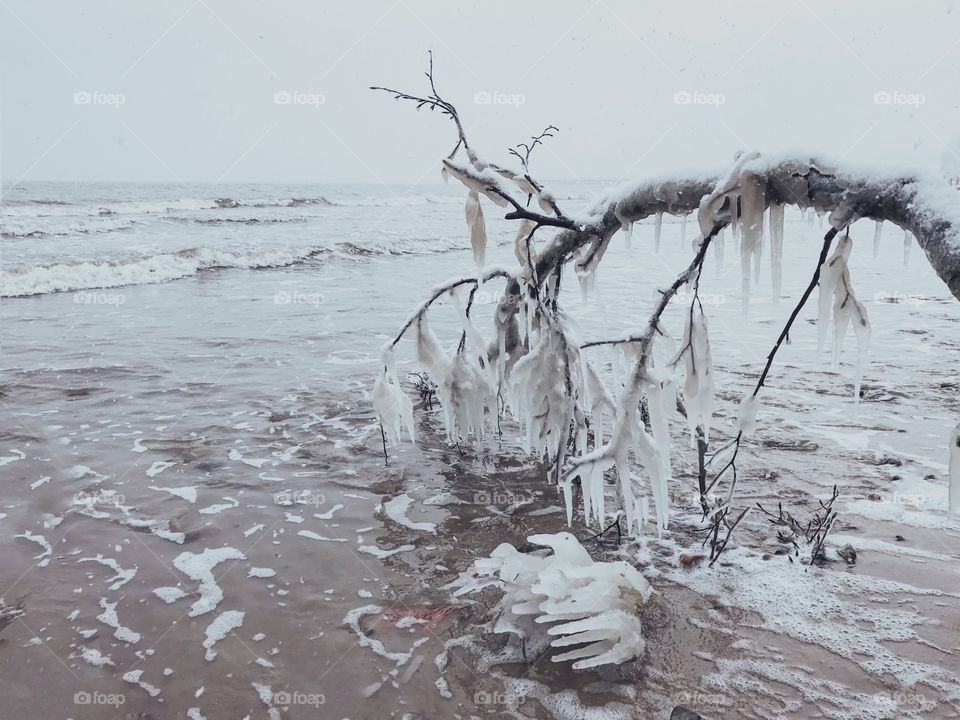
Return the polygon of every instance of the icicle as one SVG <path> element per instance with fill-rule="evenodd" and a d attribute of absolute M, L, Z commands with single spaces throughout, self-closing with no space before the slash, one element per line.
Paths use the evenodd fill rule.
<path fill-rule="evenodd" d="M 960 425 L 957 425 L 951 434 L 950 441 L 949 464 L 949 475 L 950 479 L 949 494 L 949 513 L 960 515 Z"/>
<path fill-rule="evenodd" d="M 909 230 L 904 230 L 903 262 L 903 266 L 908 266 L 909 262 L 910 252 L 912 244 L 912 236 Z"/>
<path fill-rule="evenodd" d="M 659 253 L 661 241 L 662 224 L 662 220 L 663 212 L 658 211 L 655 216 L 655 250 Z"/>
<path fill-rule="evenodd" d="M 724 262 L 724 242 L 725 230 L 721 230 L 713 240 L 714 252 L 714 258 L 718 276 L 719 274 L 719 270 L 723 268 Z"/>
<path fill-rule="evenodd" d="M 819 282 L 818 315 L 817 323 L 818 329 L 818 356 L 823 353 L 830 318 L 833 296 L 852 248 L 852 242 L 849 235 L 842 237 L 833 255 L 821 266 Z"/>
<path fill-rule="evenodd" d="M 630 250 L 632 237 L 633 221 L 620 214 L 619 208 L 615 208 L 615 216 L 621 225 L 621 229 L 624 234 L 626 247 Z"/>
<path fill-rule="evenodd" d="M 699 305 L 686 315 L 682 355 L 685 367 L 684 400 L 691 437 L 696 438 L 696 428 L 701 425 L 708 440 L 714 400 L 714 387 L 711 352 L 706 317 Z"/>
<path fill-rule="evenodd" d="M 526 240 L 535 225 L 532 220 L 524 219 L 520 223 L 514 244 L 515 255 L 521 267 L 528 267 L 528 250 Z M 534 253 L 534 263 L 536 259 L 536 254 Z M 533 252 L 532 243 L 530 251 Z"/>
<path fill-rule="evenodd" d="M 681 247 L 685 249 L 686 247 L 686 233 L 687 219 L 688 215 L 684 214 L 681 219 L 681 231 L 680 233 Z"/>
<path fill-rule="evenodd" d="M 595 449 L 603 445 L 603 428 L 605 416 L 615 418 L 616 408 L 614 401 L 593 366 L 588 362 L 583 362 L 583 367 L 587 402 L 590 407 Z"/>
<path fill-rule="evenodd" d="M 759 402 L 756 395 L 751 394 L 743 398 L 740 404 L 738 411 L 737 426 L 736 424 L 737 433 L 746 436 L 752 434 L 755 429 Z"/>
<path fill-rule="evenodd" d="M 610 236 L 604 237 L 596 236 L 587 251 L 584 258 L 576 262 L 574 266 L 580 286 L 583 300 L 587 300 L 589 293 L 596 289 L 596 272 L 609 244 Z"/>
<path fill-rule="evenodd" d="M 740 250 L 741 258 L 741 280 L 744 308 L 745 312 L 749 303 L 751 266 L 762 242 L 762 231 L 765 200 L 764 193 L 764 186 L 755 176 L 748 176 L 743 179 L 741 188 L 742 234 Z"/>
<path fill-rule="evenodd" d="M 478 268 L 482 269 L 485 259 L 487 239 L 485 222 L 477 191 L 470 191 L 467 198 L 466 209 L 466 218 L 470 233 L 471 243 L 473 250 L 474 260 Z"/>
<path fill-rule="evenodd" d="M 752 264 L 754 276 L 753 279 L 753 285 L 759 288 L 761 273 L 761 264 L 763 253 L 763 247 L 768 241 L 768 213 L 764 212 L 761 216 L 760 224 L 761 228 L 759 237 L 754 247 L 753 253 Z"/>
<path fill-rule="evenodd" d="M 402 389 L 398 380 L 392 348 L 386 347 L 382 353 L 383 373 L 376 378 L 371 398 L 374 409 L 378 416 L 388 442 L 395 447 L 400 444 L 402 430 L 406 431 L 410 438 L 411 442 L 415 442 L 412 402 Z"/>
<path fill-rule="evenodd" d="M 865 305 L 857 299 L 851 285 L 848 261 L 852 248 L 852 240 L 848 233 L 841 240 L 834 254 L 821 268 L 820 287 L 820 295 L 818 301 L 818 352 L 822 352 L 827 329 L 829 308 L 831 299 L 834 325 L 833 358 L 834 367 L 838 366 L 840 353 L 848 325 L 852 325 L 858 344 L 858 350 L 854 388 L 855 401 L 859 402 L 860 389 L 871 335 L 871 329 Z"/>
<path fill-rule="evenodd" d="M 781 204 L 773 204 L 769 210 L 770 242 L 770 249 L 772 292 L 773 303 L 778 305 L 782 290 L 782 271 L 785 206 Z"/>
<path fill-rule="evenodd" d="M 858 344 L 858 354 L 855 379 L 854 394 L 855 400 L 859 402 L 860 388 L 871 334 L 871 330 L 865 306 L 855 297 L 850 282 L 849 269 L 844 265 L 839 284 L 835 290 L 833 310 L 834 325 L 833 367 L 839 366 L 839 358 L 848 325 L 852 325 Z"/>
<path fill-rule="evenodd" d="M 658 381 L 652 377 L 646 392 L 653 441 L 647 444 L 650 449 L 649 463 L 659 462 L 659 467 L 655 472 L 648 468 L 658 519 L 658 528 L 666 529 L 669 518 L 669 484 L 672 474 L 669 451 L 671 442 L 668 422 L 669 414 L 676 406 L 676 394 L 675 389 L 669 379 Z"/>
<path fill-rule="evenodd" d="M 873 244 L 873 256 L 874 258 L 878 257 L 880 248 L 883 224 L 883 220 L 877 220 L 875 224 L 875 230 Z"/>
<path fill-rule="evenodd" d="M 449 173 L 446 167 L 447 166 L 443 166 L 441 170 L 441 176 L 443 180 L 445 185 L 450 183 L 449 182 Z"/>

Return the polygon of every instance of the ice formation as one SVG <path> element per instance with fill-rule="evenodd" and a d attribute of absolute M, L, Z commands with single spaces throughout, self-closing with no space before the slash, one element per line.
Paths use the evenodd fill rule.
<path fill-rule="evenodd" d="M 627 533 L 635 527 L 640 529 L 647 520 L 649 495 L 654 497 L 658 531 L 667 528 L 669 516 L 668 486 L 671 476 L 669 457 L 669 434 L 666 422 L 675 400 L 675 392 L 669 377 L 661 376 L 645 360 L 635 382 L 631 382 L 618 400 L 613 430 L 608 444 L 596 446 L 593 451 L 571 458 L 559 484 L 565 499 L 568 524 L 572 523 L 573 505 L 573 478 L 580 477 L 584 519 L 601 525 L 606 517 L 605 471 L 615 467 L 618 481 L 618 499 L 625 513 Z M 652 432 L 647 432 L 639 412 L 640 402 L 645 397 Z M 635 461 L 646 474 L 650 485 L 645 484 L 642 477 L 631 472 L 630 463 L 631 450 Z"/>
<path fill-rule="evenodd" d="M 696 302 L 686 314 L 685 326 L 683 338 L 683 347 L 676 361 L 683 361 L 685 371 L 684 398 L 688 421 L 692 436 L 696 437 L 698 426 L 703 428 L 705 438 L 709 440 L 709 433 L 714 401 L 714 386 L 710 345 L 706 317 L 700 304 Z"/>
<path fill-rule="evenodd" d="M 520 222 L 514 243 L 515 253 L 518 263 L 521 267 L 527 267 L 531 259 L 528 257 L 528 248 L 527 239 L 535 226 L 533 222 L 525 219 Z M 532 246 L 529 249 L 534 263 L 536 258 Z"/>
<path fill-rule="evenodd" d="M 832 310 L 834 331 L 833 348 L 833 365 L 838 365 L 843 342 L 848 326 L 852 326 L 858 345 L 854 393 L 855 400 L 859 398 L 861 380 L 865 366 L 871 331 L 865 305 L 856 298 L 851 283 L 848 262 L 852 249 L 852 240 L 848 234 L 841 238 L 834 253 L 823 265 L 820 272 L 820 290 L 818 302 L 818 354 L 823 352 Z"/>
<path fill-rule="evenodd" d="M 782 270 L 785 206 L 781 204 L 772 204 L 769 209 L 770 246 L 771 262 L 772 298 L 774 304 L 778 304 L 782 289 Z"/>
<path fill-rule="evenodd" d="M 880 248 L 883 225 L 883 221 L 877 219 L 875 226 L 873 245 L 873 257 L 878 257 Z"/>
<path fill-rule="evenodd" d="M 738 410 L 737 426 L 736 426 L 738 434 L 749 435 L 755 430 L 757 414 L 759 407 L 759 402 L 757 396 L 752 394 L 743 398 Z"/>
<path fill-rule="evenodd" d="M 479 269 L 483 267 L 486 253 L 487 237 L 484 215 L 479 200 L 479 194 L 475 191 L 469 191 L 466 206 L 466 219 L 470 234 L 471 245 L 473 250 L 474 261 Z"/>
<path fill-rule="evenodd" d="M 480 365 L 482 357 L 466 347 L 477 342 L 475 332 L 472 327 L 465 331 L 465 341 L 451 358 L 443 348 L 438 338 L 429 326 L 426 312 L 417 318 L 417 356 L 419 362 L 436 386 L 436 392 L 443 411 L 446 432 L 448 439 L 452 441 L 472 435 L 479 437 L 483 434 L 485 423 L 485 413 L 487 406 L 493 402 L 493 392 L 484 367 Z M 469 326 L 469 320 L 464 314 L 463 318 Z"/>
<path fill-rule="evenodd" d="M 576 670 L 626 662 L 642 654 L 645 646 L 642 624 L 636 613 L 639 606 L 648 600 L 652 591 L 646 579 L 631 565 L 623 561 L 595 563 L 573 534 L 563 532 L 528 536 L 528 542 L 552 549 L 552 554 L 522 553 L 508 543 L 500 544 L 488 558 L 478 559 L 470 572 L 459 580 L 458 596 L 493 584 L 504 592 L 497 609 L 498 617 L 493 630 L 498 633 L 507 632 L 526 638 L 542 633 L 541 625 L 547 625 L 546 634 L 554 639 L 549 644 L 555 648 L 578 647 L 553 656 L 553 662 L 575 661 L 572 667 Z"/>
<path fill-rule="evenodd" d="M 380 419 L 387 440 L 394 445 L 399 445 L 404 429 L 408 434 L 412 443 L 414 439 L 413 407 L 412 402 L 400 386 L 392 350 L 388 348 L 384 350 L 382 355 L 383 371 L 376 379 L 371 399 L 375 410 Z"/>

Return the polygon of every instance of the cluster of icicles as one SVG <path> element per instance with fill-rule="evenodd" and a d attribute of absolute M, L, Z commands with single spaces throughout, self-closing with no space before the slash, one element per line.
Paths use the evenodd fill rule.
<path fill-rule="evenodd" d="M 646 579 L 631 565 L 623 561 L 595 563 L 572 533 L 560 533 L 528 536 L 528 542 L 553 550 L 522 553 L 508 543 L 500 544 L 489 557 L 476 560 L 472 568 L 455 582 L 458 596 L 493 585 L 502 590 L 503 596 L 498 605 L 494 632 L 514 634 L 525 640 L 542 638 L 545 629 L 552 648 L 580 646 L 552 657 L 553 663 L 574 660 L 573 669 L 582 669 L 626 662 L 642 654 L 644 649 L 643 626 L 636 613 L 639 606 L 648 599 L 652 591 Z"/>
<path fill-rule="evenodd" d="M 709 439 L 715 389 L 707 319 L 699 302 L 690 304 L 681 341 L 675 341 L 661 324 L 644 341 L 615 344 L 611 353 L 613 386 L 619 388 L 617 400 L 582 351 L 572 323 L 557 303 L 558 289 L 554 273 L 540 283 L 533 277 L 537 250 L 529 243 L 530 221 L 522 222 L 516 237 L 515 252 L 520 268 L 516 276 L 523 289 L 516 318 L 496 316 L 496 339 L 489 343 L 477 329 L 456 290 L 448 291 L 463 325 L 461 339 L 453 351 L 446 350 L 428 323 L 428 305 L 417 312 L 410 325 L 416 334 L 417 360 L 435 385 L 449 441 L 482 436 L 490 418 L 506 411 L 521 425 L 524 449 L 564 470 L 556 478 L 565 498 L 568 523 L 572 522 L 575 482 L 578 478 L 585 522 L 601 525 L 607 517 L 606 471 L 615 469 L 616 504 L 623 512 L 628 534 L 655 518 L 658 533 L 668 526 L 671 473 L 669 421 L 681 386 L 691 437 Z M 762 191 L 745 179 L 744 168 L 757 155 L 745 155 L 702 201 L 697 219 L 703 238 L 715 225 L 732 225 L 735 236 L 739 233 L 745 299 L 749 292 L 751 270 L 756 271 L 763 242 L 764 215 L 767 211 L 775 298 L 780 295 L 784 207 L 776 204 L 766 210 Z M 853 292 L 848 265 L 853 240 L 845 235 L 821 269 L 818 328 L 821 350 L 832 314 L 835 362 L 848 327 L 852 327 L 859 343 L 855 391 L 858 396 L 870 331 L 866 310 Z M 398 381 L 391 342 L 383 352 L 383 369 L 371 396 L 388 442 L 397 444 L 405 432 L 414 441 L 413 405 Z M 487 235 L 479 196 L 504 205 L 504 199 L 490 189 L 492 181 L 446 161 L 445 167 L 468 187 L 466 215 L 476 262 L 483 265 Z M 585 293 L 595 284 L 596 270 L 611 239 L 598 237 L 574 256 L 574 268 Z M 745 398 L 737 430 L 747 434 L 756 422 L 757 398 Z M 554 200 L 544 189 L 538 199 L 547 208 Z M 623 233 L 629 237 L 632 222 L 621 218 Z M 739 217 L 731 215 L 730 208 L 740 207 Z"/>

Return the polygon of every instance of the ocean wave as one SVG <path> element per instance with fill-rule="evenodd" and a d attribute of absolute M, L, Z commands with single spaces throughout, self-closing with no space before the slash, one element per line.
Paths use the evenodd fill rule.
<path fill-rule="evenodd" d="M 332 246 L 234 251 L 212 248 L 190 248 L 176 252 L 162 253 L 119 261 L 91 261 L 15 267 L 0 270 L 0 297 L 10 298 L 93 289 L 159 283 L 190 277 L 209 270 L 232 269 L 246 269 L 253 270 L 286 267 L 308 262 L 322 255 L 338 256 L 345 259 L 359 256 L 421 254 L 463 248 L 463 241 L 458 239 L 397 239 L 376 244 L 363 245 L 346 241 Z"/>
<path fill-rule="evenodd" d="M 195 211 L 248 208 L 280 208 L 314 206 L 334 206 L 338 204 L 322 196 L 260 199 L 237 199 L 230 197 L 192 198 L 145 201 L 126 201 L 120 200 L 74 204 L 64 201 L 49 199 L 40 199 L 17 203 L 8 202 L 3 206 L 2 215 L 4 219 L 25 217 L 29 218 L 71 216 L 153 215 Z"/>
<path fill-rule="evenodd" d="M 164 253 L 122 262 L 79 262 L 11 269 L 0 272 L 0 297 L 16 297 L 99 288 L 112 288 L 131 285 L 154 284 L 191 276 L 207 270 L 231 268 L 256 269 L 287 266 L 303 262 L 323 252 L 318 248 L 298 250 L 285 249 L 236 252 L 205 248 L 191 248 L 172 253 Z"/>
<path fill-rule="evenodd" d="M 79 234 L 106 233 L 129 228 L 136 224 L 136 219 L 115 218 L 110 216 L 80 218 L 60 217 L 47 220 L 41 224 L 34 221 L 24 222 L 4 220 L 0 227 L 0 237 L 11 238 L 34 238 L 50 236 L 61 236 Z"/>
<path fill-rule="evenodd" d="M 196 217 L 176 216 L 168 219 L 176 222 L 189 223 L 201 225 L 226 225 L 233 224 L 256 225 L 265 225 L 307 222 L 308 218 L 300 216 L 287 217 L 275 216 L 248 216 L 232 217 L 212 216 Z"/>

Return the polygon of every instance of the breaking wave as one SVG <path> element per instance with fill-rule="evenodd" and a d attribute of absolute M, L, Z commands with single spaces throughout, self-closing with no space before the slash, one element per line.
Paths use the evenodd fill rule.
<path fill-rule="evenodd" d="M 5 268 L 0 273 L 0 297 L 18 297 L 101 288 L 160 283 L 190 277 L 209 270 L 238 269 L 253 270 L 284 267 L 305 263 L 325 255 L 336 255 L 344 258 L 371 255 L 420 254 L 461 248 L 462 242 L 454 238 L 446 241 L 434 239 L 398 239 L 375 245 L 362 245 L 346 242 L 330 246 L 234 251 L 212 248 L 193 248 L 118 261 L 87 261 Z"/>

